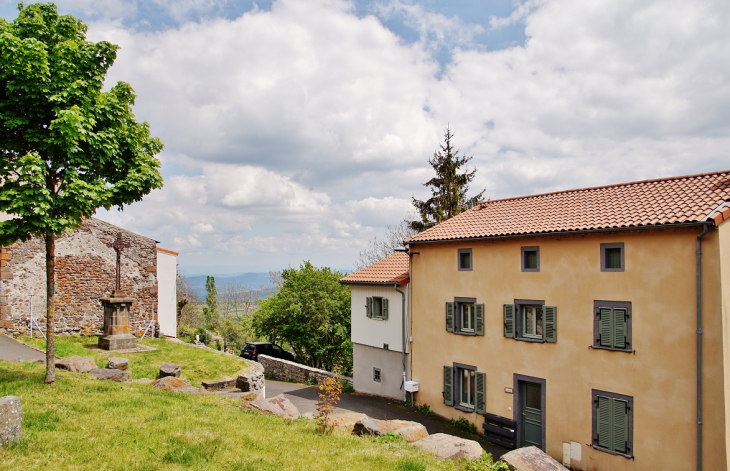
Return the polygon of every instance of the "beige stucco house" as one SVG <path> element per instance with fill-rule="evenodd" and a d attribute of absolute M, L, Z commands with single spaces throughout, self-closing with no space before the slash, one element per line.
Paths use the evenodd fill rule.
<path fill-rule="evenodd" d="M 345 277 L 339 281 L 351 287 L 351 332 L 353 348 L 353 387 L 359 392 L 404 400 L 405 396 L 405 383 L 408 373 L 408 343 L 404 335 L 408 328 L 407 305 L 409 285 L 408 270 L 409 256 L 399 251 L 385 258 Z"/>
<path fill-rule="evenodd" d="M 441 416 L 472 421 L 493 441 L 511 446 L 537 446 L 575 470 L 728 470 L 730 382 L 730 244 L 730 171 L 722 172 L 567 191 L 486 202 L 408 240 L 410 254 L 410 365 L 412 379 L 420 384 L 415 402 L 428 405 Z"/>

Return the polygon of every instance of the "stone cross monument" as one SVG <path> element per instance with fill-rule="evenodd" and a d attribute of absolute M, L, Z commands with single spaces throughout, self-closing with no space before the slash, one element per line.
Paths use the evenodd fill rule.
<path fill-rule="evenodd" d="M 116 250 L 116 281 L 115 288 L 109 297 L 100 298 L 104 309 L 104 316 L 103 335 L 99 337 L 98 347 L 109 350 L 115 350 L 136 348 L 137 344 L 136 338 L 131 332 L 129 324 L 129 310 L 132 304 L 135 300 L 124 293 L 121 288 L 121 254 L 123 249 L 131 247 L 123 240 L 121 232 L 119 232 L 115 241 L 106 245 Z"/>

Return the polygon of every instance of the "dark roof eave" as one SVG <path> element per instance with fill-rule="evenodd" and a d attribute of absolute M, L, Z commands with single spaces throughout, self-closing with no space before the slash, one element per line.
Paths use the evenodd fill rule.
<path fill-rule="evenodd" d="M 403 280 L 381 281 L 373 282 L 375 281 L 361 281 L 343 280 L 339 280 L 339 283 L 345 285 L 367 285 L 374 286 L 372 285 L 379 286 L 392 286 L 396 284 L 400 286 L 404 286 L 404 285 L 408 284 L 409 280 L 407 277 Z"/>
<path fill-rule="evenodd" d="M 407 244 L 418 245 L 452 242 L 471 241 L 534 237 L 575 234 L 583 234 L 613 232 L 635 231 L 639 230 L 668 229 L 682 227 L 691 227 L 707 225 L 714 226 L 714 220 L 702 221 L 650 225 L 632 226 L 626 226 L 606 228 L 574 230 L 568 230 L 537 232 L 533 232 L 521 234 L 510 234 L 491 236 L 484 236 L 429 240 L 419 241 L 407 240 Z"/>

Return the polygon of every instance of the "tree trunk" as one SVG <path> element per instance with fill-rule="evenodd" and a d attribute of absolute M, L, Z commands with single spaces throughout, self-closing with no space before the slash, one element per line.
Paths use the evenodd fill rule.
<path fill-rule="evenodd" d="M 47 327 L 46 334 L 47 338 L 46 355 L 46 369 L 45 384 L 51 384 L 55 382 L 55 355 L 54 351 L 55 313 L 55 239 L 53 233 L 48 232 L 45 234 L 46 258 L 46 276 L 47 280 L 46 287 L 47 313 Z"/>

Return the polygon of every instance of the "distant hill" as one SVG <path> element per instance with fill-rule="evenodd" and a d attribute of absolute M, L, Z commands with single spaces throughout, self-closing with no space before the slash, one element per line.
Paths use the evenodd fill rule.
<path fill-rule="evenodd" d="M 237 283 L 247 288 L 259 291 L 268 289 L 272 287 L 269 277 L 269 272 L 265 273 L 247 273 L 228 275 L 214 275 L 217 288 L 220 294 L 221 287 L 226 284 L 232 282 Z M 205 300 L 206 293 L 205 286 L 207 275 L 186 276 L 191 287 L 196 293 L 201 301 Z"/>

